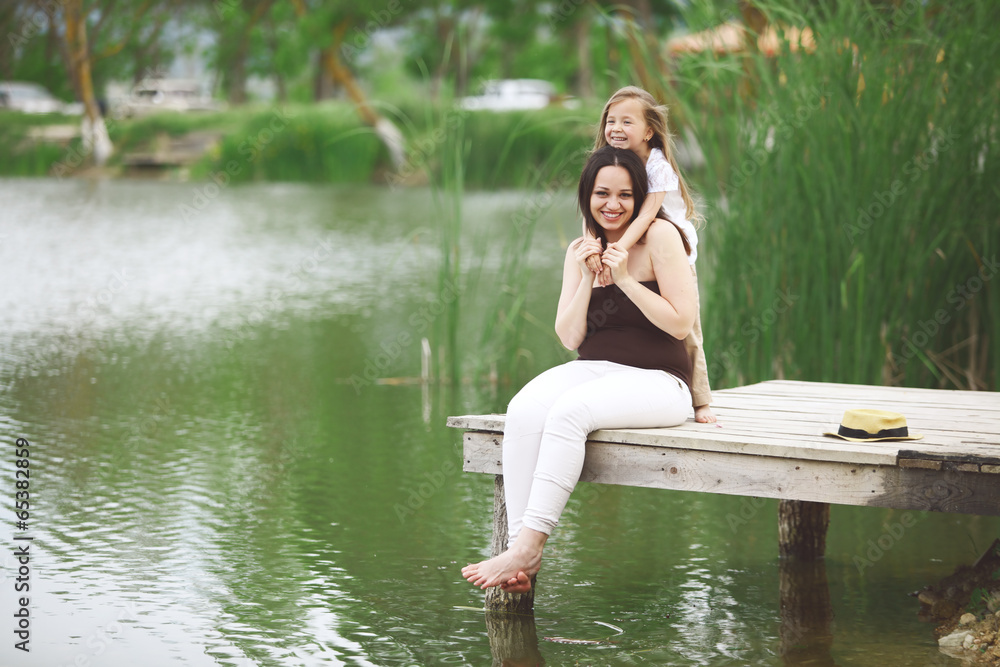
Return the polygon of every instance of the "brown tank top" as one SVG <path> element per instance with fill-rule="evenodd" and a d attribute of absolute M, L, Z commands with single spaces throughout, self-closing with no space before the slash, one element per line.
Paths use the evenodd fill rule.
<path fill-rule="evenodd" d="M 664 370 L 680 378 L 690 387 L 691 363 L 683 342 L 654 325 L 616 284 L 605 287 L 594 287 L 590 300 L 587 319 L 588 329 L 585 339 L 578 349 L 579 360 L 604 360 L 640 368 Z M 658 283 L 654 280 L 640 283 L 659 295 Z"/>

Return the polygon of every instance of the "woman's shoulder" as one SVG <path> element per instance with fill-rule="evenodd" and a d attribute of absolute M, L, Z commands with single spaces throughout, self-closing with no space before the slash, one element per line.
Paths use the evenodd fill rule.
<path fill-rule="evenodd" d="M 670 243 L 675 240 L 680 241 L 680 232 L 677 226 L 670 221 L 662 218 L 656 218 L 650 224 L 646 232 L 647 238 L 651 242 Z"/>
<path fill-rule="evenodd" d="M 655 253 L 671 253 L 680 250 L 680 252 L 685 253 L 684 244 L 680 231 L 676 225 L 668 220 L 657 218 L 650 225 L 646 232 L 646 241 L 650 248 Z"/>

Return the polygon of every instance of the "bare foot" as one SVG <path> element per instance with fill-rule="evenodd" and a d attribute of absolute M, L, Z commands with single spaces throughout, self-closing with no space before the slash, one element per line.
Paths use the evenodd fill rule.
<path fill-rule="evenodd" d="M 695 421 L 699 423 L 715 423 L 717 419 L 711 409 L 710 405 L 706 404 L 695 408 Z"/>
<path fill-rule="evenodd" d="M 475 564 L 470 564 L 462 568 L 462 575 L 471 583 L 483 589 L 504 584 L 510 585 L 511 580 L 517 582 L 512 586 L 518 589 L 509 592 L 519 592 L 522 585 L 522 576 L 529 581 L 530 589 L 530 576 L 540 571 L 542 548 L 531 548 L 515 544 L 510 549 L 491 559 Z"/>
<path fill-rule="evenodd" d="M 522 571 L 519 571 L 516 576 L 501 584 L 501 588 L 506 592 L 512 594 L 522 594 L 531 591 L 531 581 L 529 576 Z"/>

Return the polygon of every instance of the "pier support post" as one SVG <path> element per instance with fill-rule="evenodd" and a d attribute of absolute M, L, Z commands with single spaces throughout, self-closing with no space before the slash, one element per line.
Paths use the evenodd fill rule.
<path fill-rule="evenodd" d="M 533 614 L 533 605 L 535 586 L 535 577 L 532 577 L 532 589 L 526 594 L 509 594 L 505 592 L 497 585 L 486 590 L 485 603 L 487 611 L 499 611 L 526 614 Z M 503 475 L 496 475 L 494 489 L 494 510 L 492 544 L 491 556 L 494 557 L 507 550 L 508 534 L 507 516 L 505 501 Z"/>
<path fill-rule="evenodd" d="M 829 522 L 829 503 L 788 500 L 781 500 L 778 509 L 779 537 L 779 550 L 781 559 L 793 559 L 806 561 L 824 559 L 827 529 Z"/>
<path fill-rule="evenodd" d="M 833 641 L 832 627 L 833 615 L 831 600 L 824 559 L 808 561 L 789 559 L 783 559 L 780 564 L 780 582 L 779 586 L 781 626 L 779 632 L 779 654 L 782 658 L 782 663 L 789 666 L 812 665 L 816 667 L 836 667 L 831 652 Z"/>
<path fill-rule="evenodd" d="M 508 665 L 544 665 L 545 661 L 539 650 L 535 619 L 532 614 L 486 613 L 485 618 L 490 647 L 493 659 L 492 666 Z"/>

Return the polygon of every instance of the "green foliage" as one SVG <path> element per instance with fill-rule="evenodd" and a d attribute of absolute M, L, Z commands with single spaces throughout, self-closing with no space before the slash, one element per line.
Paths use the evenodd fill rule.
<path fill-rule="evenodd" d="M 77 118 L 56 114 L 32 115 L 0 110 L 0 176 L 44 176 L 48 174 L 52 164 L 63 158 L 68 150 L 57 145 L 35 141 L 29 138 L 29 131 L 34 128 L 72 123 L 79 123 Z M 71 146 L 80 142 L 76 141 Z"/>
<path fill-rule="evenodd" d="M 987 587 L 978 587 L 972 590 L 966 610 L 980 618 L 991 613 L 989 607 L 989 603 L 992 598 L 990 591 Z"/>
<path fill-rule="evenodd" d="M 230 111 L 188 113 L 164 112 L 142 116 L 132 119 L 108 120 L 107 124 L 110 138 L 116 145 L 118 153 L 125 152 L 153 139 L 157 135 L 162 133 L 176 137 L 197 130 L 226 130 L 235 126 L 244 121 L 252 110 L 234 110 Z"/>
<path fill-rule="evenodd" d="M 470 158 L 466 164 L 466 181 L 478 187 L 526 187 L 545 182 L 546 165 L 562 164 L 571 156 L 592 146 L 592 126 L 600 116 L 599 111 L 586 112 L 557 109 L 536 111 L 496 113 L 492 112 L 464 112 L 464 137 L 470 148 Z"/>
<path fill-rule="evenodd" d="M 1000 87 L 993 63 L 1000 61 L 1000 45 L 980 29 L 1000 20 L 997 5 L 987 0 L 967 0 L 941 7 L 914 5 L 910 14 L 867 3 L 840 3 L 828 11 L 782 2 L 757 3 L 767 14 L 797 26 L 811 26 L 817 36 L 814 54 L 784 52 L 777 57 L 696 55 L 677 59 L 676 88 L 706 156 L 709 172 L 697 185 L 705 201 L 707 226 L 701 233 L 705 253 L 699 262 L 706 347 L 713 386 L 729 386 L 779 377 L 821 381 L 995 390 L 1000 363 L 994 342 L 1000 334 L 1000 313 L 996 261 L 1000 259 L 1000 214 L 997 115 Z"/>
<path fill-rule="evenodd" d="M 365 182 L 371 180 L 376 167 L 387 162 L 386 150 L 370 128 L 361 123 L 352 107 L 341 104 L 324 104 L 284 109 L 259 110 L 245 116 L 239 126 L 226 134 L 217 155 L 209 156 L 192 169 L 192 175 L 197 177 L 227 169 L 235 182 L 258 180 L 322 182 Z"/>

